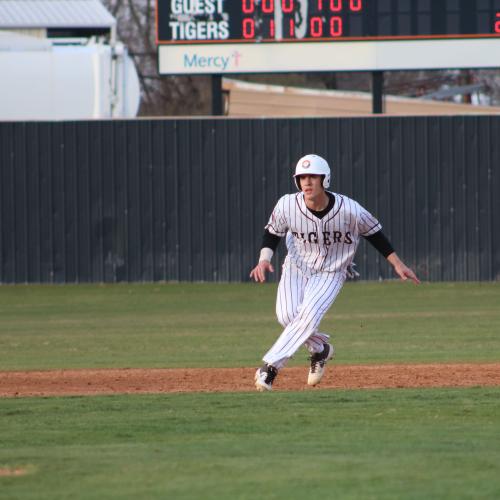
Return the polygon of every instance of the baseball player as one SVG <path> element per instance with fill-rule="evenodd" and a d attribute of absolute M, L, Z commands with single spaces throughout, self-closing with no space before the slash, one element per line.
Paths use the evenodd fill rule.
<path fill-rule="evenodd" d="M 329 342 L 329 335 L 319 331 L 320 322 L 335 300 L 345 281 L 347 270 L 352 263 L 361 236 L 366 238 L 388 261 L 402 280 L 409 279 L 418 284 L 419 280 L 413 271 L 403 263 L 382 231 L 380 222 L 357 202 L 343 195 L 328 191 L 330 183 L 330 169 L 326 160 L 313 153 L 300 158 L 296 166 L 294 178 L 299 193 L 284 195 L 277 203 L 265 228 L 259 261 L 249 275 L 257 282 L 265 282 L 267 272 L 274 272 L 271 260 L 281 238 L 285 236 L 287 250 L 277 294 L 276 311 L 277 317 L 284 330 L 271 348 L 263 357 L 264 365 L 255 373 L 255 384 L 258 391 L 270 391 L 279 371 L 303 344 L 310 353 L 310 366 L 307 383 L 313 386 L 319 383 L 323 376 L 326 363 L 334 356 L 334 348 Z"/>

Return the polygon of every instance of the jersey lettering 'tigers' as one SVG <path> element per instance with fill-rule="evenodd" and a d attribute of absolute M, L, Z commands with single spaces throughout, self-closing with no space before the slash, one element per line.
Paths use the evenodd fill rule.
<path fill-rule="evenodd" d="M 331 210 L 321 219 L 315 216 L 306 206 L 303 193 L 283 195 L 276 205 L 272 213 L 266 228 L 269 232 L 281 237 L 286 235 L 286 242 L 288 253 L 287 259 L 304 272 L 344 272 L 352 262 L 361 236 L 369 236 L 381 230 L 380 222 L 357 202 L 344 195 L 332 193 L 335 197 L 335 202 Z"/>

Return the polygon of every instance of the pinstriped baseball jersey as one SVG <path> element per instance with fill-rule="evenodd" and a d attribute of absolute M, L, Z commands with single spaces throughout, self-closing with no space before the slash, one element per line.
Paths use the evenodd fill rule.
<path fill-rule="evenodd" d="M 300 270 L 307 275 L 319 272 L 340 272 L 345 274 L 346 269 L 352 262 L 361 236 L 369 236 L 381 230 L 381 225 L 378 220 L 357 202 L 344 195 L 333 193 L 335 202 L 331 210 L 321 219 L 315 216 L 306 206 L 303 192 L 288 194 L 279 199 L 265 228 L 271 233 L 281 237 L 285 236 L 289 259 Z"/>

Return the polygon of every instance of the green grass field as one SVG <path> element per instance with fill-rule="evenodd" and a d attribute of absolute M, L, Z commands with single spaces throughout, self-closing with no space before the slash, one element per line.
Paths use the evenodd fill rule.
<path fill-rule="evenodd" d="M 303 499 L 307 498 L 342 499 L 487 499 L 500 498 L 500 388 L 475 388 L 463 389 L 418 389 L 254 393 L 192 394 L 0 399 L 0 471 L 23 467 L 27 475 L 0 478 L 0 499 Z M 1 370 L 100 367 L 181 367 L 254 366 L 279 332 L 274 316 L 275 285 L 162 285 L 0 286 L 0 362 Z M 324 322 L 324 330 L 334 334 L 338 363 L 435 362 L 500 361 L 500 284 L 426 284 L 419 286 L 391 283 L 348 283 Z M 306 364 L 305 352 L 298 355 L 292 364 Z"/>
<path fill-rule="evenodd" d="M 500 495 L 499 465 L 500 461 L 500 391 L 480 388 L 463 390 L 430 390 L 326 391 L 262 394 L 257 393 L 29 399 L 1 401 L 0 463 L 31 464 L 32 473 L 22 477 L 0 478 L 0 497 L 35 499 L 201 499 L 412 498 L 474 498 L 495 499 Z"/>
<path fill-rule="evenodd" d="M 204 284 L 37 286 L 0 286 L 0 366 L 4 369 L 32 369 L 118 367 L 223 367 L 254 366 L 280 333 L 280 328 L 275 318 L 275 286 L 250 284 L 218 285 Z M 494 361 L 500 358 L 500 284 L 426 284 L 419 286 L 407 283 L 389 282 L 385 283 L 348 283 L 323 322 L 323 331 L 332 333 L 337 350 L 336 363 L 440 362 L 455 361 Z M 304 349 L 291 364 L 304 363 L 306 356 Z"/>

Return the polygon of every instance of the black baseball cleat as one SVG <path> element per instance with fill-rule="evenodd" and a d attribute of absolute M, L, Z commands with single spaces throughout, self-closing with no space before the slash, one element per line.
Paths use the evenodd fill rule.
<path fill-rule="evenodd" d="M 270 365 L 264 364 L 261 368 L 257 369 L 255 376 L 255 385 L 257 390 L 261 392 L 268 391 L 272 391 L 272 384 L 274 380 L 278 373 L 277 369 Z"/>
<path fill-rule="evenodd" d="M 318 353 L 314 353 L 310 358 L 310 368 L 308 378 L 308 385 L 314 386 L 318 384 L 321 380 L 323 376 L 325 370 L 325 366 L 328 361 L 333 358 L 334 353 L 334 349 L 332 345 L 324 343 L 324 348 L 322 352 Z"/>

